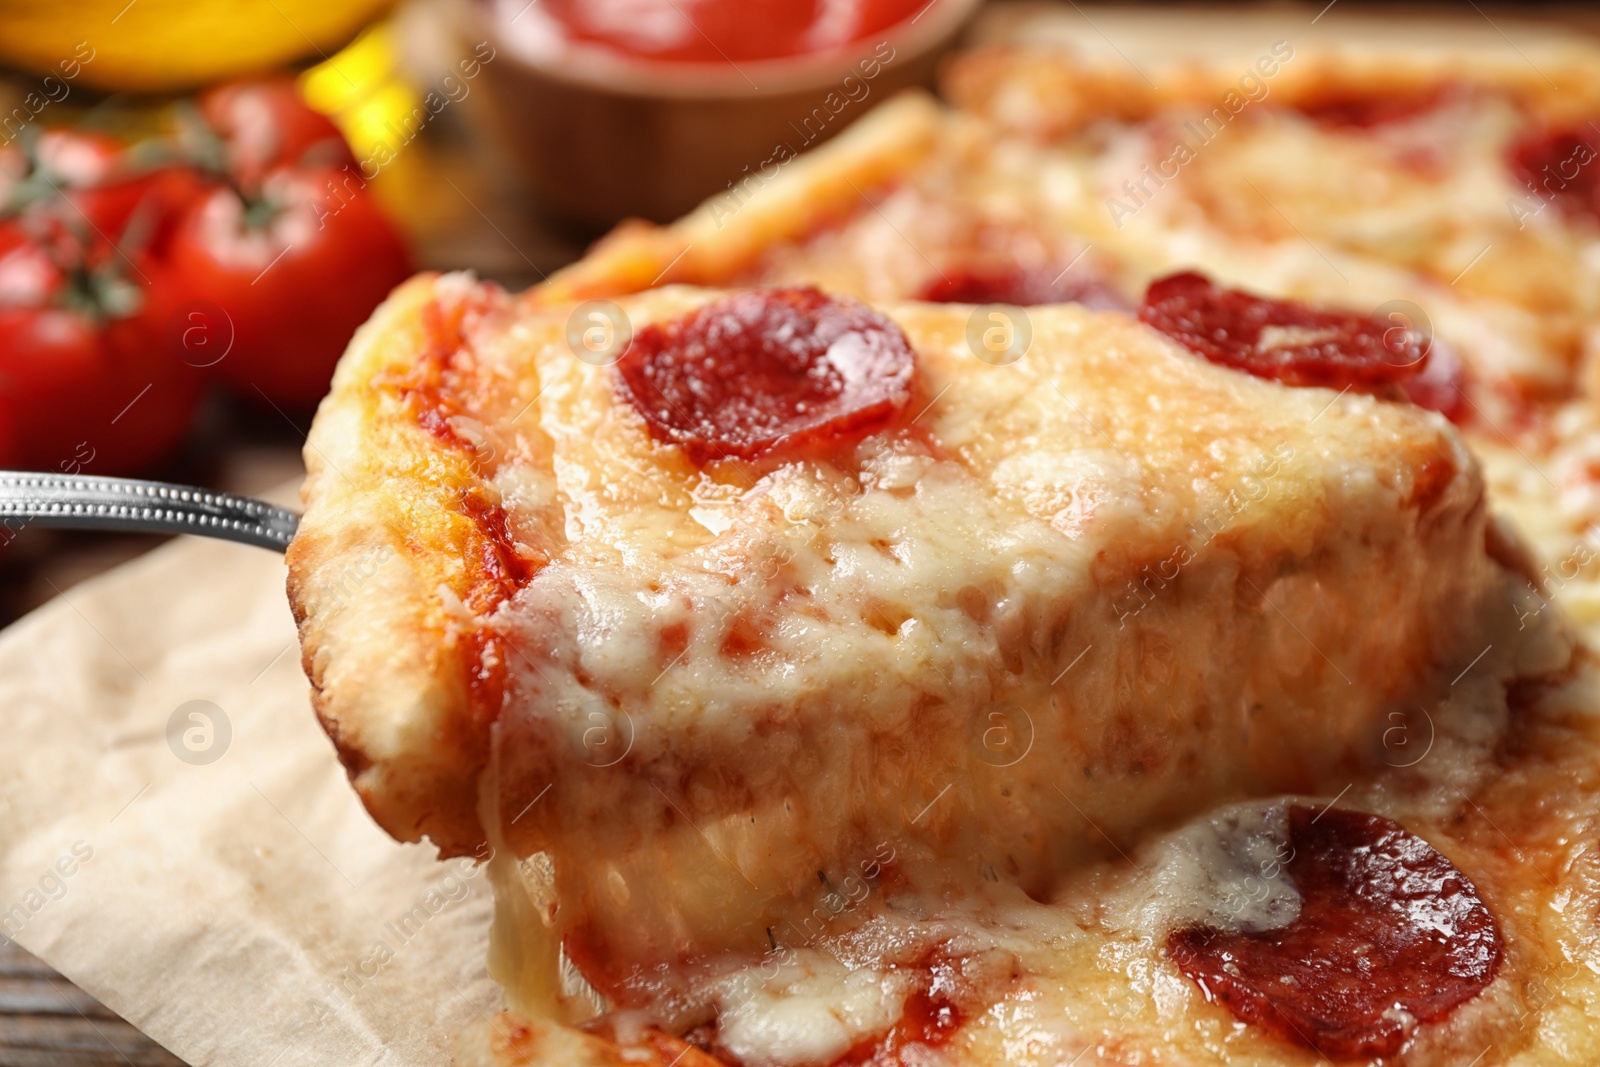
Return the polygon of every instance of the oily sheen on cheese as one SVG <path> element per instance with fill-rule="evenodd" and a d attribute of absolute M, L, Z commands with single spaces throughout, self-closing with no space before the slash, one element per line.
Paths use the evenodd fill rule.
<path fill-rule="evenodd" d="M 1503 717 L 1502 683 L 1565 663 L 1557 622 L 1518 632 L 1512 548 L 1487 516 L 1479 470 L 1448 422 L 1411 405 L 1325 389 L 1290 389 L 1205 363 L 1125 314 L 1064 306 L 1034 309 L 1028 354 L 1004 367 L 978 359 L 967 339 L 970 307 L 908 304 L 882 308 L 916 355 L 910 400 L 888 424 L 806 452 L 700 462 L 652 434 L 609 368 L 577 359 L 566 337 L 571 308 L 519 309 L 493 290 L 451 275 L 410 282 L 358 337 L 311 437 L 307 521 L 291 555 L 291 583 L 321 713 L 371 811 L 398 838 L 430 837 L 447 852 L 544 853 L 554 892 L 553 932 L 586 978 L 616 1005 L 656 1003 L 683 982 L 662 964 L 803 943 L 818 890 L 873 872 L 920 893 L 963 892 L 996 881 L 1042 897 L 1067 874 L 1199 809 L 1254 794 L 1332 792 L 1381 760 L 1395 718 L 1438 707 L 1456 682 L 1480 687 L 1491 723 Z M 320 607 L 329 547 L 371 543 L 397 550 L 375 579 L 326 615 Z M 635 332 L 727 298 L 714 292 L 673 287 L 619 300 Z"/>

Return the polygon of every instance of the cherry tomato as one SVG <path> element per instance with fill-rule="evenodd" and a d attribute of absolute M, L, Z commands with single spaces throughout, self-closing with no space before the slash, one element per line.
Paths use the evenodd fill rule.
<path fill-rule="evenodd" d="M 185 431 L 203 369 L 249 399 L 289 408 L 309 408 L 324 394 L 336 362 L 355 329 L 412 268 L 403 241 L 365 189 L 349 147 L 331 120 L 305 105 L 288 76 L 272 76 L 219 86 L 199 99 L 199 120 L 180 121 L 172 138 L 129 147 L 97 133 L 51 130 L 14 149 L 0 149 L 0 404 L 0 429 L 15 439 L 16 462 L 51 469 L 93 429 L 119 470 L 132 470 L 164 452 Z M 137 441 L 120 436 L 127 425 L 139 428 Z"/>
<path fill-rule="evenodd" d="M 273 171 L 264 178 L 259 201 L 248 205 L 234 189 L 218 188 L 190 208 L 179 224 L 167 256 L 185 300 L 213 305 L 225 316 L 232 346 L 214 368 L 221 378 L 242 395 L 288 408 L 311 408 L 325 393 L 335 365 L 355 330 L 394 286 L 411 274 L 412 266 L 401 236 L 367 192 L 344 185 L 348 172 L 331 166 L 303 167 Z"/>
<path fill-rule="evenodd" d="M 65 265 L 57 260 L 58 250 L 31 240 L 19 220 L 0 221 L 0 427 L 0 466 L 68 473 L 128 474 L 141 472 L 170 452 L 185 436 L 203 384 L 199 371 L 187 366 L 167 342 L 162 324 L 169 313 L 164 278 L 149 275 L 130 281 L 107 268 L 92 270 L 82 261 Z"/>
<path fill-rule="evenodd" d="M 173 164 L 147 165 L 137 162 L 122 143 L 98 133 L 55 129 L 41 134 L 26 152 L 14 147 L 0 151 L 0 211 L 27 218 L 50 220 L 76 236 L 86 257 L 103 259 L 121 249 L 128 255 L 160 242 L 183 207 L 203 193 L 210 183 L 192 168 Z"/>
<path fill-rule="evenodd" d="M 35 180 L 45 188 L 39 191 L 47 197 L 55 191 L 108 241 L 115 242 L 149 187 L 145 181 L 136 179 L 127 163 L 125 146 L 110 137 L 93 133 L 64 130 L 53 130 L 42 134 L 35 147 Z M 64 214 L 64 220 L 70 223 L 74 219 Z"/>
<path fill-rule="evenodd" d="M 257 190 L 269 172 L 283 166 L 327 164 L 336 167 L 355 164 L 355 158 L 337 126 L 325 115 L 309 107 L 300 96 L 293 79 L 283 74 L 223 85 L 208 91 L 200 99 L 200 111 L 210 128 L 224 143 L 224 166 L 230 176 L 245 191 Z"/>

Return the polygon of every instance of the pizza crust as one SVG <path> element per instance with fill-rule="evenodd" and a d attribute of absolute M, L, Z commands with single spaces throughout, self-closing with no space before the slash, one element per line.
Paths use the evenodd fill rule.
<path fill-rule="evenodd" d="M 322 402 L 305 450 L 308 477 L 301 494 L 307 513 L 288 552 L 288 594 L 299 628 L 304 669 L 312 684 L 314 708 L 373 818 L 400 842 L 431 840 L 445 857 L 472 854 L 484 841 L 477 817 L 477 777 L 487 758 L 486 737 L 474 718 L 470 676 L 476 666 L 471 645 L 461 639 L 460 605 L 492 597 L 494 584 L 479 565 L 491 542 L 462 507 L 462 500 L 489 492 L 468 456 L 441 447 L 419 424 L 402 388 L 435 345 L 424 309 L 505 302 L 463 276 L 420 275 L 400 287 L 358 332 L 340 365 L 329 396 Z"/>

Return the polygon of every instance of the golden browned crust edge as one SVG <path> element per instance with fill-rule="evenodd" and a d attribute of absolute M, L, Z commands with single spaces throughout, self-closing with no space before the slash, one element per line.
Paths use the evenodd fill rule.
<path fill-rule="evenodd" d="M 467 677 L 477 658 L 470 630 L 450 609 L 447 594 L 468 602 L 484 579 L 478 567 L 487 540 L 462 502 L 465 495 L 485 491 L 469 456 L 425 431 L 394 379 L 412 374 L 436 339 L 429 335 L 428 308 L 439 301 L 441 287 L 481 291 L 466 277 L 423 274 L 401 285 L 359 330 L 336 371 L 332 391 L 321 404 L 303 454 L 309 473 L 302 492 L 306 513 L 287 555 L 289 600 L 299 629 L 304 670 L 312 686 L 314 707 L 368 811 L 398 841 L 434 840 L 444 856 L 472 853 L 484 841 L 476 811 L 476 778 L 487 757 L 487 722 L 476 716 Z"/>

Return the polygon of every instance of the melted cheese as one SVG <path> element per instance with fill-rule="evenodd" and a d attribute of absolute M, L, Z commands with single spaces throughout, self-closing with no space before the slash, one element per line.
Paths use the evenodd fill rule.
<path fill-rule="evenodd" d="M 916 887 L 963 887 L 990 874 L 1041 894 L 1063 874 L 1209 802 L 1327 785 L 1380 758 L 1396 707 L 1433 707 L 1464 669 L 1497 685 L 1518 672 L 1557 668 L 1568 655 L 1555 617 L 1522 632 L 1511 602 L 1524 581 L 1488 556 L 1481 481 L 1458 436 L 1437 415 L 1352 394 L 1282 387 L 1211 366 L 1177 350 L 1127 316 L 1063 307 L 1032 312 L 1033 350 L 1019 363 L 993 367 L 967 348 L 968 308 L 905 305 L 890 309 L 919 353 L 916 429 L 877 433 L 839 456 L 691 466 L 678 450 L 654 443 L 601 369 L 571 357 L 560 312 L 526 317 L 480 353 L 479 375 L 537 380 L 535 403 L 513 394 L 479 403 L 485 460 L 516 539 L 549 561 L 487 621 L 506 644 L 507 696 L 497 725 L 501 830 L 514 853 L 549 852 L 560 906 L 554 928 L 597 983 L 611 989 L 663 961 L 760 945 L 815 921 L 817 877 L 837 883 L 886 846 L 897 854 L 896 875 Z M 714 298 L 694 290 L 660 290 L 624 302 L 635 328 Z"/>
<path fill-rule="evenodd" d="M 745 282 L 818 281 L 837 291 L 885 300 L 916 293 L 941 274 L 1000 257 L 1023 267 L 1105 275 L 1135 302 L 1151 277 L 1197 266 L 1224 283 L 1279 297 L 1369 311 L 1396 307 L 1409 318 L 1420 308 L 1430 330 L 1469 366 L 1469 437 L 1490 464 L 1494 502 L 1533 536 L 1552 571 L 1548 595 L 1600 636 L 1600 573 L 1583 547 L 1597 519 L 1595 401 L 1600 379 L 1593 371 L 1600 320 L 1600 232 L 1546 207 L 1504 165 L 1508 147 L 1527 125 L 1508 98 L 1483 93 L 1372 131 L 1327 128 L 1267 98 L 1202 145 L 1192 133 L 1197 104 L 1140 105 L 1125 119 L 1108 118 L 1068 136 L 1041 139 L 1027 116 L 1048 115 L 1061 101 L 1034 98 L 1060 87 L 1037 70 L 1023 70 L 990 97 L 970 99 L 999 129 L 958 114 L 948 120 L 941 149 L 867 209 L 806 239 L 771 247 L 757 268 L 738 275 Z M 1150 178 L 1182 142 L 1193 150 L 1173 179 Z M 1068 84 L 1091 76 L 1061 58 L 1052 74 Z M 1127 74 L 1120 95 L 1137 100 L 1145 87 Z M 1576 391 L 1577 402 L 1550 400 Z"/>
<path fill-rule="evenodd" d="M 885 974 L 872 968 L 848 968 L 831 954 L 808 949 L 794 959 L 774 966 L 770 978 L 759 968 L 746 968 L 718 981 L 713 987 L 719 1044 L 749 1067 L 830 1064 L 862 1040 L 885 1033 L 900 1017 L 910 982 L 907 975 Z"/>
<path fill-rule="evenodd" d="M 1481 1063 L 1530 1067 L 1588 1061 L 1600 1052 L 1600 866 L 1587 843 L 1600 828 L 1600 794 L 1591 768 L 1600 760 L 1600 722 L 1594 717 L 1600 677 L 1591 665 L 1520 712 L 1518 755 L 1495 758 L 1504 712 L 1492 683 L 1454 688 L 1421 760 L 1396 742 L 1389 772 L 1321 797 L 1266 798 L 1210 810 L 1114 859 L 1081 867 L 1042 901 L 988 879 L 958 894 L 893 890 L 885 868 L 867 893 L 799 949 L 724 954 L 700 961 L 679 981 L 654 983 L 651 1020 L 675 1032 L 710 1023 L 715 1047 L 737 1052 L 749 1065 L 817 1064 L 900 1023 L 907 990 L 936 988 L 964 1021 L 936 1050 L 906 1050 L 906 1061 L 1038 1067 L 1073 1062 L 1145 1063 L 1180 1051 L 1186 1064 L 1277 1067 L 1304 1054 L 1237 1021 L 1202 995 L 1163 955 L 1168 934 L 1197 920 L 1231 928 L 1272 929 L 1290 920 L 1297 898 L 1281 877 L 1284 808 L 1291 802 L 1373 811 L 1397 820 L 1447 854 L 1488 899 L 1507 944 L 1501 975 L 1485 992 L 1447 1019 L 1420 1029 L 1405 1062 L 1430 1067 L 1470 1061 L 1490 1047 Z M 485 1047 L 510 1021 L 483 1027 L 468 1044 Z M 576 1062 L 552 1051 L 546 1055 L 494 1064 Z"/>
<path fill-rule="evenodd" d="M 559 944 L 543 914 L 549 911 L 548 903 L 542 908 L 534 888 L 539 879 L 526 877 L 524 866 L 506 844 L 502 828 L 506 824 L 499 811 L 501 755 L 501 733 L 497 727 L 492 728 L 490 767 L 480 781 L 480 815 L 487 832 L 488 855 L 485 863 L 495 900 L 487 963 L 489 974 L 505 990 L 507 1007 L 529 1018 L 557 1020 L 567 1017 L 561 985 Z"/>
<path fill-rule="evenodd" d="M 1287 804 L 1253 801 L 1221 807 L 1147 846 L 1145 876 L 1119 896 L 1109 899 L 1106 909 L 1113 924 L 1125 929 L 1148 931 L 1156 938 L 1181 927 L 1203 925 L 1226 931 L 1267 931 L 1287 926 L 1299 916 L 1300 896 L 1282 872 L 1292 853 L 1288 845 Z"/>

